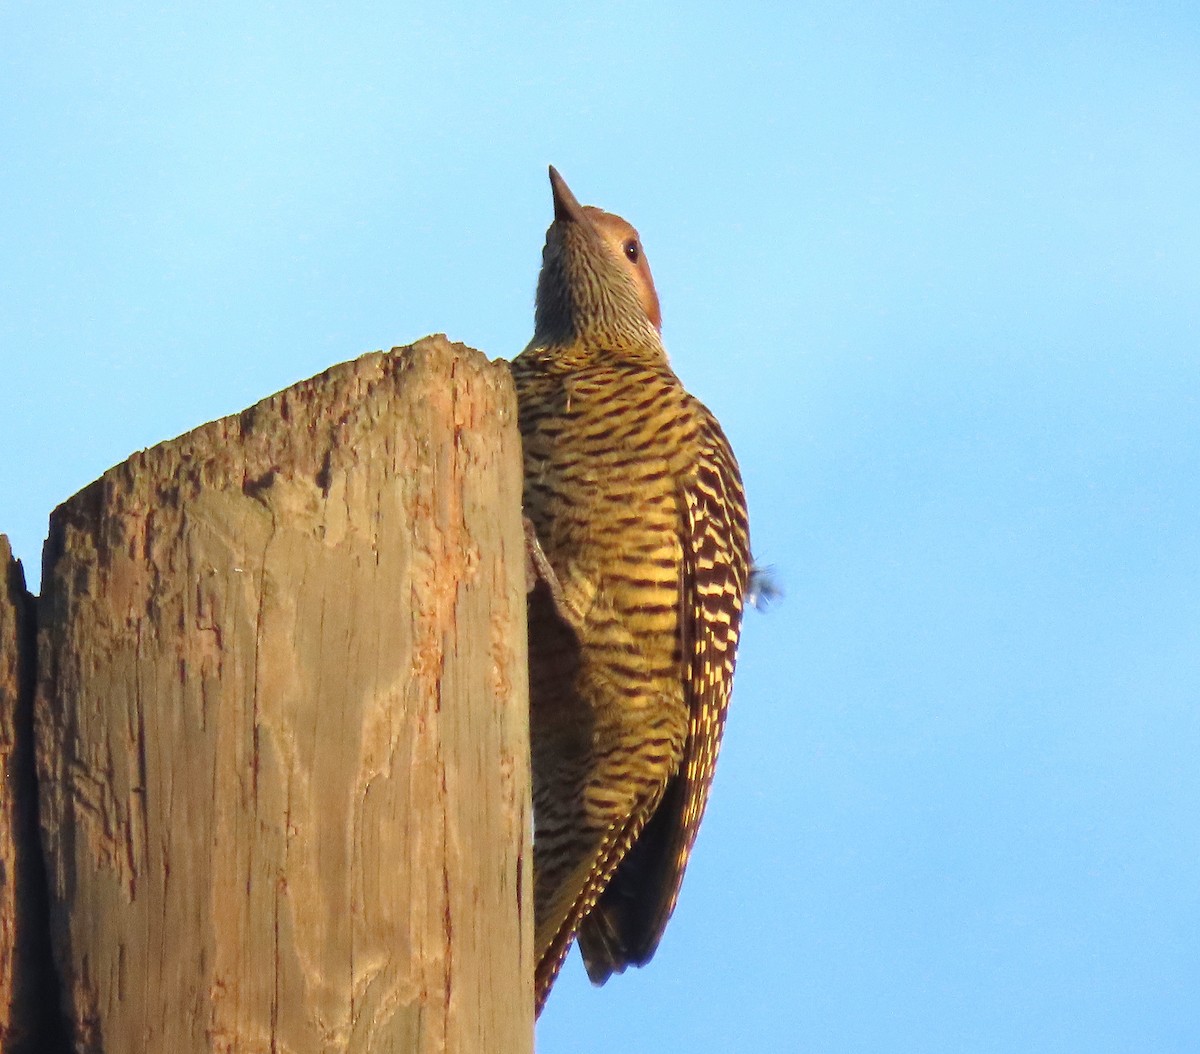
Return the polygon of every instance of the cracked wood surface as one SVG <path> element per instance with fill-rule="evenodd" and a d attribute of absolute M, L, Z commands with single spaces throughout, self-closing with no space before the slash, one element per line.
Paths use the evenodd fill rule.
<path fill-rule="evenodd" d="M 40 606 L 37 754 L 56 951 L 78 1050 L 101 1052 L 515 1052 L 532 1050 L 528 748 L 520 446 L 508 367 L 439 337 L 344 364 L 230 417 L 133 456 L 59 508 L 52 518 Z"/>
<path fill-rule="evenodd" d="M 22 847 L 17 833 L 29 802 L 21 800 L 28 792 L 19 778 L 22 731 L 22 708 L 27 706 L 28 656 L 23 625 L 27 608 L 24 580 L 20 565 L 13 558 L 7 538 L 0 536 L 0 663 L 0 1051 L 13 1050 L 26 1034 L 25 1001 L 18 996 L 22 966 L 18 943 L 18 926 L 23 915 L 19 907 L 20 886 L 17 859 Z"/>
<path fill-rule="evenodd" d="M 22 565 L 13 558 L 8 539 L 0 534 L 0 1054 L 54 1054 L 66 1050 L 49 947 L 45 878 L 37 829 L 37 788 L 34 773 L 32 726 L 34 655 L 33 601 L 26 589 Z"/>

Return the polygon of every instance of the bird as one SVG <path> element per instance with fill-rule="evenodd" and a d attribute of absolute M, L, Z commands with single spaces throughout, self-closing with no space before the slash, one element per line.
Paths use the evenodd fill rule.
<path fill-rule="evenodd" d="M 590 978 L 595 984 L 653 957 L 672 912 L 709 794 L 725 723 L 751 566 L 747 506 L 737 460 L 716 418 L 678 380 L 661 340 L 661 308 L 639 234 L 625 219 L 592 206 L 581 206 L 556 168 L 549 167 L 554 217 L 547 232 L 536 292 L 533 338 L 512 362 L 523 454 L 523 505 L 534 582 L 528 598 L 531 763 L 533 788 L 534 997 L 538 1015 L 575 939 Z"/>

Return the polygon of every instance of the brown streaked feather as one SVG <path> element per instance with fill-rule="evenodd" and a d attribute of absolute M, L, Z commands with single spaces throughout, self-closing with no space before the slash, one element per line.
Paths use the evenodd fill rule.
<path fill-rule="evenodd" d="M 703 419 L 700 461 L 693 476 L 680 487 L 681 527 L 685 541 L 681 594 L 681 649 L 686 669 L 689 733 L 680 769 L 670 780 L 657 809 L 617 869 L 591 913 L 582 922 L 577 939 L 590 977 L 597 984 L 630 965 L 642 966 L 653 956 L 676 904 L 687 862 L 706 806 L 721 740 L 731 690 L 743 602 L 749 574 L 748 531 L 740 475 L 729 444 L 708 409 L 693 400 Z"/>
<path fill-rule="evenodd" d="M 656 813 L 657 800 L 652 799 L 643 803 L 642 807 L 634 811 L 623 826 L 610 831 L 596 856 L 593 866 L 568 915 L 551 940 L 538 965 L 535 977 L 535 1011 L 539 1013 L 580 929 L 581 924 L 590 919 L 598 900 L 602 896 L 618 867 L 627 856 L 631 846 L 638 845 L 646 824 Z"/>
<path fill-rule="evenodd" d="M 589 971 L 596 980 L 651 957 L 670 916 L 708 795 L 729 697 L 748 561 L 745 506 L 736 464 L 716 420 L 683 389 L 661 343 L 659 303 L 637 233 L 625 220 L 579 204 L 556 171 L 551 171 L 556 216 L 547 234 L 537 292 L 534 338 L 513 363 L 525 464 L 524 506 L 542 554 L 542 580 L 529 602 L 530 716 L 534 809 L 535 992 L 539 1011 L 577 932 Z"/>

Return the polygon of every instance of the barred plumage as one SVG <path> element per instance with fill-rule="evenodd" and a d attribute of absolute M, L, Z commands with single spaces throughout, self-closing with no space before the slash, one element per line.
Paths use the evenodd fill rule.
<path fill-rule="evenodd" d="M 735 458 L 715 418 L 685 391 L 669 365 L 659 334 L 659 305 L 636 231 L 617 216 L 581 206 L 552 168 L 555 211 L 539 277 L 534 339 L 514 361 L 525 462 L 525 510 L 556 581 L 538 583 L 529 605 L 531 720 L 535 828 L 534 861 L 537 972 L 535 983 L 539 1011 L 576 934 L 590 977 L 597 982 L 652 957 L 674 905 L 711 785 L 730 691 L 750 560 L 745 501 Z"/>

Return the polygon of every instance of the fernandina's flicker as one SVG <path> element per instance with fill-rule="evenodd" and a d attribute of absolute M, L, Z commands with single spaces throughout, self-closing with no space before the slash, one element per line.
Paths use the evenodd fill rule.
<path fill-rule="evenodd" d="M 712 781 L 730 693 L 750 559 L 745 499 L 735 458 L 717 420 L 681 386 L 661 342 L 659 301 L 636 230 L 619 217 L 579 203 L 554 168 L 549 169 L 555 207 L 538 280 L 534 339 L 513 362 L 524 451 L 524 507 L 539 544 L 543 578 L 530 595 L 529 626 L 534 814 L 535 992 L 539 1012 L 575 937 L 594 983 L 652 958 L 674 906 Z"/>

